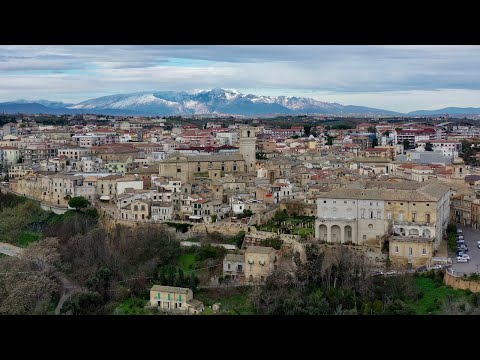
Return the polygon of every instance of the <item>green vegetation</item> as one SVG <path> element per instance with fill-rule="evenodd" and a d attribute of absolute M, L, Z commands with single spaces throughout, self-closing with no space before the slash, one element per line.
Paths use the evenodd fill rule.
<path fill-rule="evenodd" d="M 454 289 L 444 284 L 441 276 L 432 272 L 433 274 L 416 277 L 415 282 L 421 295 L 421 296 L 416 303 L 412 304 L 416 314 L 422 315 L 429 314 L 440 314 L 444 313 L 444 305 L 448 302 L 464 300 L 468 300 L 468 291 Z"/>
<path fill-rule="evenodd" d="M 69 200 L 68 204 L 71 208 L 75 208 L 77 211 L 83 208 L 89 207 L 90 203 L 85 197 L 79 196 L 78 197 L 74 197 Z"/>
<path fill-rule="evenodd" d="M 196 262 L 195 255 L 194 253 L 184 253 L 186 254 L 181 254 L 178 259 L 178 262 L 181 269 L 185 272 L 189 271 L 194 270 L 195 262 Z"/>
<path fill-rule="evenodd" d="M 264 225 L 258 226 L 258 229 L 262 231 L 267 231 L 276 233 L 280 232 L 286 234 L 290 234 L 299 235 L 303 238 L 313 235 L 315 231 L 314 229 L 315 217 L 311 216 L 290 216 L 285 212 L 279 210 L 271 221 Z"/>
<path fill-rule="evenodd" d="M 236 247 L 240 249 L 242 247 L 244 239 L 246 234 L 245 231 L 242 230 L 230 239 L 229 243 L 232 244 L 236 245 Z"/>
<path fill-rule="evenodd" d="M 218 301 L 221 305 L 219 314 L 242 315 L 250 315 L 254 313 L 250 299 L 250 295 L 252 291 L 252 287 L 247 286 L 245 287 L 222 288 L 212 289 L 204 289 L 200 290 L 195 294 L 195 298 L 203 302 L 205 307 L 205 315 L 213 314 L 212 309 L 208 308 Z"/>
<path fill-rule="evenodd" d="M 30 243 L 38 241 L 41 237 L 41 233 L 32 231 L 24 230 L 20 235 L 17 241 L 17 244 L 24 247 L 29 245 Z"/>
<path fill-rule="evenodd" d="M 448 224 L 447 229 L 447 235 L 448 247 L 450 251 L 455 252 L 457 251 L 457 227 L 456 225 L 452 223 L 453 224 Z"/>
<path fill-rule="evenodd" d="M 145 315 L 150 313 L 143 307 L 149 303 L 148 300 L 143 299 L 135 297 L 127 299 L 115 308 L 113 312 L 114 315 Z"/>

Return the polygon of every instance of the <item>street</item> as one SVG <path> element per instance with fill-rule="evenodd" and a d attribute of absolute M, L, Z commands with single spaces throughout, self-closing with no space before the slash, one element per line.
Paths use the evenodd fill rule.
<path fill-rule="evenodd" d="M 466 227 L 461 225 L 457 225 L 457 228 L 462 230 L 464 236 L 465 242 L 468 247 L 468 254 L 470 257 L 470 261 L 467 263 L 457 263 L 456 254 L 452 254 L 452 262 L 453 260 L 452 270 L 456 273 L 467 273 L 465 274 L 475 273 L 480 271 L 480 249 L 477 248 L 477 241 L 480 240 L 480 230 L 477 230 L 470 227 Z"/>

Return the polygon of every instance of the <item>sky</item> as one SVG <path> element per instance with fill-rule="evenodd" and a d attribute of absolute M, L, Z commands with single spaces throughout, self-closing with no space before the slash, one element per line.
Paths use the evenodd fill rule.
<path fill-rule="evenodd" d="M 22 99 L 33 100 L 42 99 L 74 103 L 102 96 L 147 91 L 178 90 L 196 90 L 216 88 L 235 89 L 243 93 L 310 97 L 321 101 L 336 102 L 345 105 L 358 105 L 402 112 L 424 109 L 429 110 L 452 106 L 465 107 L 480 107 L 480 46 L 405 46 L 354 45 L 350 46 L 320 45 L 191 45 L 143 45 L 107 46 L 103 45 L 17 46 L 0 46 L 0 102 Z"/>

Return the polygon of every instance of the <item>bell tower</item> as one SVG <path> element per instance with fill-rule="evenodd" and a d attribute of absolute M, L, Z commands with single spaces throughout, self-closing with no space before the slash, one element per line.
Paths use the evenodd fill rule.
<path fill-rule="evenodd" d="M 240 126 L 240 152 L 243 156 L 245 161 L 246 167 L 245 172 L 250 173 L 254 173 L 256 170 L 256 136 L 255 132 L 256 128 L 251 126 Z"/>

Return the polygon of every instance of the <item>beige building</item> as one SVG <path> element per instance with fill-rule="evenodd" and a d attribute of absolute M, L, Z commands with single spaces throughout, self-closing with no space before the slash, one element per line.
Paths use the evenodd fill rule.
<path fill-rule="evenodd" d="M 197 155 L 193 156 L 183 155 L 179 153 L 172 153 L 167 159 L 160 161 L 159 170 L 160 176 L 167 177 L 178 178 L 182 183 L 193 182 L 196 176 L 203 176 L 208 177 L 208 173 L 209 169 L 219 169 L 224 172 L 236 172 L 243 173 L 245 168 L 245 160 L 241 154 L 215 155 Z"/>
<path fill-rule="evenodd" d="M 357 182 L 343 188 L 336 189 L 320 196 L 317 200 L 316 238 L 322 241 L 359 244 L 368 244 L 380 246 L 382 242 L 390 239 L 390 250 L 394 264 L 413 264 L 418 262 L 415 257 L 429 261 L 442 240 L 449 220 L 450 208 L 450 188 L 438 182 L 421 183 L 410 181 L 397 182 L 381 181 L 371 181 L 367 182 Z"/>
<path fill-rule="evenodd" d="M 250 246 L 246 248 L 245 257 L 245 280 L 248 282 L 257 282 L 262 283 L 277 269 L 278 257 L 277 251 L 273 247 Z"/>
<path fill-rule="evenodd" d="M 430 264 L 432 259 L 434 248 L 434 243 L 427 238 L 414 237 L 392 236 L 389 242 L 389 258 L 394 266 L 407 267 L 412 267 L 414 268 Z"/>
<path fill-rule="evenodd" d="M 158 307 L 164 311 L 171 312 L 182 312 L 192 314 L 198 314 L 203 312 L 204 308 L 203 303 L 193 298 L 193 293 L 191 289 L 178 287 L 155 285 L 150 289 L 150 305 Z"/>
<path fill-rule="evenodd" d="M 146 200 L 140 199 L 134 199 L 131 203 L 121 207 L 121 220 L 131 220 L 136 221 L 140 220 L 145 221 L 150 218 L 150 202 Z"/>

